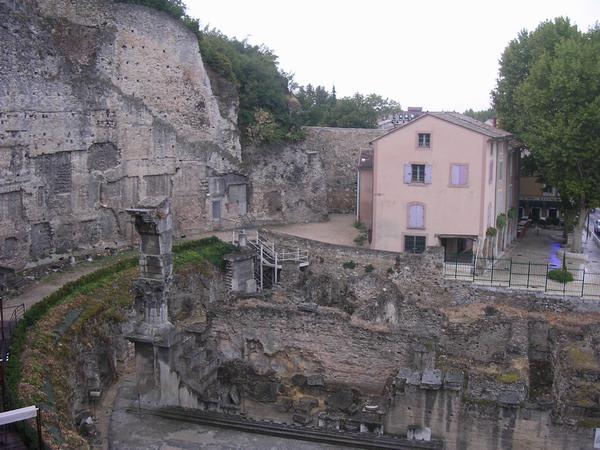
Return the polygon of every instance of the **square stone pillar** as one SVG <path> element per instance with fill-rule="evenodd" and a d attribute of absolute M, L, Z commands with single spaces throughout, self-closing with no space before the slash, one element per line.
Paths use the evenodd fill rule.
<path fill-rule="evenodd" d="M 176 343 L 177 335 L 168 317 L 168 306 L 173 270 L 172 243 L 172 219 L 169 199 L 163 198 L 146 198 L 135 207 L 127 210 L 134 220 L 135 227 L 140 236 L 140 249 L 139 260 L 140 274 L 134 285 L 135 293 L 135 305 L 137 316 L 133 331 L 128 337 L 135 344 L 136 360 L 136 370 L 138 390 L 144 401 L 161 403 L 162 394 L 171 379 L 164 374 L 170 374 L 170 349 Z"/>
<path fill-rule="evenodd" d="M 173 264 L 172 249 L 172 219 L 169 200 L 165 198 L 146 198 L 135 208 L 126 211 L 133 216 L 135 227 L 140 235 L 140 250 L 139 259 L 140 275 L 135 285 L 136 297 L 136 308 L 139 313 L 143 313 L 142 325 L 148 328 L 162 328 L 170 325 L 168 318 L 168 297 L 172 281 Z"/>

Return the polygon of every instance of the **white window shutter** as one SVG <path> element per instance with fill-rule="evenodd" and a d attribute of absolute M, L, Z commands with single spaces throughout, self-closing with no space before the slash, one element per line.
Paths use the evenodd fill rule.
<path fill-rule="evenodd" d="M 425 184 L 431 184 L 432 182 L 432 166 L 430 165 L 425 165 L 425 175 L 424 180 Z"/>
<path fill-rule="evenodd" d="M 406 184 L 410 184 L 412 180 L 412 169 L 410 164 L 405 164 L 404 167 L 404 183 Z"/>

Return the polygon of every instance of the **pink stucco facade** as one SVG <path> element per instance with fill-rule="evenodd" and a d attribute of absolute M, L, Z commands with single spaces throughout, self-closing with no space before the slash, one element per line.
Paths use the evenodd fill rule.
<path fill-rule="evenodd" d="M 483 252 L 487 228 L 495 225 L 498 214 L 505 213 L 513 206 L 518 190 L 514 151 L 510 148 L 507 137 L 496 138 L 444 120 L 432 115 L 425 115 L 389 133 L 373 142 L 373 201 L 372 248 L 400 252 L 405 251 L 405 236 L 424 236 L 426 246 L 440 246 L 442 237 L 456 236 L 464 237 L 473 243 L 473 251 L 479 254 Z M 502 249 L 513 237 L 506 232 L 493 244 Z M 421 216 L 415 220 L 413 216 L 416 210 Z"/>

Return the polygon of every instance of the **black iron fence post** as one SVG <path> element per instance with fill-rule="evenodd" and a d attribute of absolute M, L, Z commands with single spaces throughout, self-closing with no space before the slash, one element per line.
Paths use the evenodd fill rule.
<path fill-rule="evenodd" d="M 529 288 L 530 273 L 531 261 L 528 261 L 528 265 L 527 280 L 527 286 L 525 287 Z"/>
<path fill-rule="evenodd" d="M 511 286 L 512 274 L 512 257 L 510 258 L 509 275 L 508 285 L 509 287 Z"/>
<path fill-rule="evenodd" d="M 545 292 L 547 292 L 548 277 L 549 267 L 549 266 L 550 265 L 546 264 L 546 269 L 545 286 Z"/>
<path fill-rule="evenodd" d="M 455 279 L 457 278 L 457 274 L 458 262 L 458 255 L 456 255 L 455 260 Z"/>
<path fill-rule="evenodd" d="M 582 280 L 582 284 L 581 297 L 584 297 L 585 281 L 585 266 L 583 269 Z"/>
<path fill-rule="evenodd" d="M 494 261 L 493 254 L 491 260 L 492 260 L 491 273 L 491 278 L 490 283 L 492 286 L 493 282 L 494 268 Z"/>

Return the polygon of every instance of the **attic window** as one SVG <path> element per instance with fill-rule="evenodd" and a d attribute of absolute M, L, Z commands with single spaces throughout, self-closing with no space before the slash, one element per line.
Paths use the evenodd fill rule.
<path fill-rule="evenodd" d="M 431 134 L 429 133 L 418 133 L 418 147 L 421 148 L 430 148 L 431 144 Z"/>

